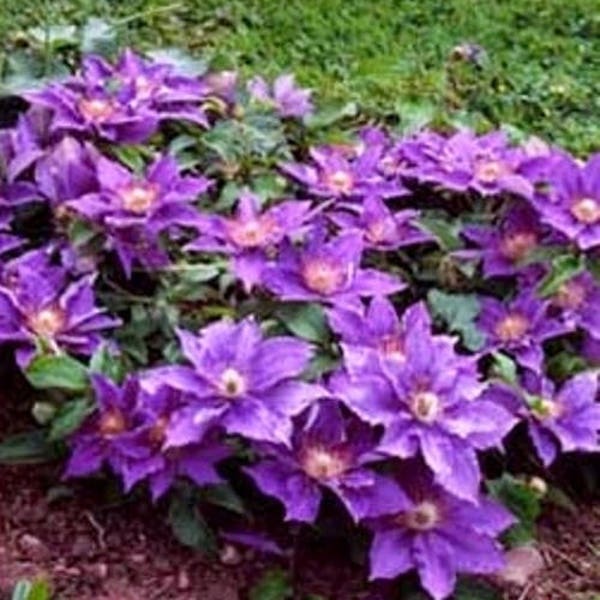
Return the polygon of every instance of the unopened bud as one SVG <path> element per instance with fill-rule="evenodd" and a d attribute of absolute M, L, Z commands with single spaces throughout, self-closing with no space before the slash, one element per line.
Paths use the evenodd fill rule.
<path fill-rule="evenodd" d="M 529 479 L 527 486 L 534 492 L 539 496 L 542 497 L 546 495 L 548 491 L 548 486 L 546 482 L 541 477 L 534 476 Z"/>

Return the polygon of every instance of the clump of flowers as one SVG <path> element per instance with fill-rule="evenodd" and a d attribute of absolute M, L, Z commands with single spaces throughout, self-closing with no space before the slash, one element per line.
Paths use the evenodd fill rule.
<path fill-rule="evenodd" d="M 154 62 L 127 50 L 114 62 L 90 55 L 76 74 L 25 94 L 30 106 L 12 127 L 0 133 L 0 345 L 35 388 L 51 388 L 45 408 L 52 440 L 63 437 L 70 452 L 65 476 L 82 477 L 107 471 L 117 475 L 126 490 L 147 486 L 153 498 L 215 499 L 239 512 L 252 512 L 252 504 L 222 500 L 237 489 L 274 502 L 270 517 L 309 525 L 318 533 L 324 520 L 370 538 L 370 579 L 393 579 L 414 570 L 434 600 L 450 597 L 461 574 L 491 574 L 503 567 L 504 534 L 516 521 L 494 492 L 489 465 L 531 463 L 540 477 L 567 452 L 597 452 L 600 417 L 597 367 L 600 363 L 600 155 L 583 162 L 534 138 L 515 145 L 504 132 L 422 130 L 404 138 L 376 125 L 340 133 L 335 123 L 320 126 L 318 102 L 288 74 L 270 84 L 258 77 L 246 84 L 233 72 L 183 75 L 175 65 Z M 487 460 L 523 451 L 523 433 L 536 452 L 530 461 Z"/>

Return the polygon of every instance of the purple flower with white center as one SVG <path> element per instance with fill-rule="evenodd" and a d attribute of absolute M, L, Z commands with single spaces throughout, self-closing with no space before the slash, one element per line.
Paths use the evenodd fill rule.
<path fill-rule="evenodd" d="M 303 419 L 297 421 L 290 448 L 269 444 L 258 445 L 262 460 L 245 470 L 263 492 L 280 500 L 285 507 L 286 519 L 312 523 L 316 520 L 322 497 L 322 489 L 327 488 L 339 498 L 355 521 L 403 510 L 408 506 L 405 495 L 394 481 L 368 468 L 368 464 L 381 459 L 374 451 L 377 440 L 373 430 L 355 418 L 344 418 L 338 405 L 332 401 L 323 401 L 310 409 Z"/>
<path fill-rule="evenodd" d="M 381 453 L 400 458 L 421 456 L 434 475 L 435 480 L 449 492 L 463 499 L 474 500 L 479 492 L 480 474 L 476 451 L 500 445 L 502 439 L 517 421 L 508 411 L 494 403 L 480 399 L 484 386 L 479 380 L 475 358 L 456 355 L 451 339 L 425 332 L 422 325 L 405 331 L 404 340 L 405 361 L 373 373 L 339 374 L 332 379 L 331 389 L 348 407 L 367 423 L 384 426 L 384 433 L 378 448 Z"/>
<path fill-rule="evenodd" d="M 467 226 L 462 233 L 465 238 L 478 246 L 479 250 L 469 250 L 458 253 L 462 256 L 481 257 L 483 264 L 483 274 L 490 277 L 501 276 L 511 276 L 522 270 L 521 264 L 532 252 L 540 247 L 544 238 L 544 232 L 536 213 L 526 205 L 520 204 L 511 207 L 498 226 Z"/>
<path fill-rule="evenodd" d="M 437 184 L 454 191 L 463 192 L 470 189 L 478 192 L 483 195 L 495 195 L 506 192 L 529 198 L 533 196 L 536 179 L 539 173 L 538 162 L 546 159 L 527 157 L 521 149 L 509 146 L 505 133 L 498 131 L 479 136 L 469 130 L 462 130 L 445 139 L 440 136 L 427 136 L 423 143 L 408 142 L 405 153 L 415 166 L 411 174 L 424 182 Z"/>
<path fill-rule="evenodd" d="M 544 222 L 563 234 L 570 240 L 577 244 L 583 251 L 600 246 L 600 154 L 594 154 L 584 166 L 579 166 L 572 158 L 564 156 L 561 161 L 555 164 L 550 179 L 550 188 L 547 195 L 539 195 L 535 201 L 535 206 Z"/>
<path fill-rule="evenodd" d="M 68 351 L 78 355 L 91 355 L 101 342 L 100 332 L 119 326 L 119 321 L 111 318 L 101 309 L 96 306 L 93 285 L 95 276 L 86 276 L 72 282 L 67 281 L 66 270 L 49 265 L 47 257 L 40 252 L 34 252 L 6 266 L 0 291 L 0 344 L 13 344 L 16 348 L 17 363 L 23 368 L 30 362 L 40 341 L 52 352 Z"/>
<path fill-rule="evenodd" d="M 140 388 L 132 425 L 132 431 L 123 435 L 119 441 L 119 447 L 122 454 L 119 465 L 119 471 L 127 491 L 140 481 L 147 480 L 155 500 L 165 494 L 179 476 L 186 476 L 199 486 L 222 483 L 222 479 L 215 470 L 215 465 L 230 455 L 230 450 L 220 441 L 218 433 L 210 419 L 206 421 L 204 429 L 195 428 L 192 436 L 188 438 L 187 415 L 186 409 L 190 403 L 190 398 L 177 391 L 167 387 L 161 387 L 153 394 L 146 394 Z"/>
<path fill-rule="evenodd" d="M 561 285 L 557 291 L 550 299 L 552 307 L 558 309 L 561 313 L 561 318 L 573 328 L 578 327 L 593 336 L 600 339 L 600 286 L 594 277 L 586 271 L 572 278 Z"/>
<path fill-rule="evenodd" d="M 406 195 L 407 191 L 395 177 L 391 179 L 382 174 L 379 165 L 385 147 L 381 145 L 366 146 L 360 141 L 355 148 L 345 149 L 329 146 L 310 149 L 311 164 L 291 163 L 282 165 L 283 172 L 307 188 L 310 193 L 321 198 L 350 201 L 359 200 L 368 196 L 378 196 L 382 198 L 392 198 Z"/>
<path fill-rule="evenodd" d="M 138 176 L 119 164 L 104 158 L 98 160 L 96 169 L 99 191 L 69 201 L 65 204 L 84 218 L 101 226 L 107 237 L 107 246 L 116 251 L 127 275 L 131 272 L 132 264 L 136 260 L 149 269 L 165 266 L 170 261 L 160 244 L 159 235 L 173 226 L 197 226 L 199 213 L 193 205 L 199 195 L 205 192 L 212 183 L 204 177 L 181 176 L 176 160 L 169 156 L 158 156 L 142 176 Z"/>
<path fill-rule="evenodd" d="M 70 440 L 71 455 L 65 471 L 65 477 L 80 477 L 96 473 L 107 463 L 115 473 L 121 473 L 124 457 L 120 442 L 134 429 L 135 415 L 140 388 L 138 380 L 131 376 L 119 387 L 103 376 L 95 374 L 91 377 L 97 411 L 87 419 L 79 430 Z"/>
<path fill-rule="evenodd" d="M 151 63 L 126 50 L 114 67 L 98 56 L 89 56 L 84 59 L 81 72 L 60 83 L 51 84 L 40 91 L 29 92 L 26 97 L 32 104 L 42 106 L 53 111 L 53 118 L 51 126 L 53 132 L 94 135 L 117 143 L 142 143 L 156 132 L 161 122 L 168 119 L 182 119 L 206 126 L 208 122 L 200 106 L 206 95 L 207 89 L 199 80 L 177 74 L 172 65 Z"/>
<path fill-rule="evenodd" d="M 296 86 L 295 79 L 293 74 L 285 74 L 276 78 L 273 84 L 271 91 L 267 82 L 260 76 L 255 77 L 248 82 L 248 91 L 253 99 L 266 105 L 273 106 L 281 117 L 286 118 L 302 118 L 312 113 L 314 109 L 311 99 L 312 92 L 307 89 L 303 89 Z"/>
<path fill-rule="evenodd" d="M 450 596 L 456 584 L 456 576 L 460 573 L 487 574 L 499 571 L 505 564 L 502 549 L 495 537 L 515 523 L 514 517 L 503 507 L 480 494 L 475 504 L 454 497 L 431 481 L 422 468 L 418 471 L 418 465 L 411 464 L 402 471 L 401 481 L 410 498 L 410 504 L 405 510 L 370 521 L 369 526 L 375 532 L 370 552 L 370 579 L 392 579 L 413 569 L 417 570 L 422 585 L 435 600 L 442 600 Z"/>
<path fill-rule="evenodd" d="M 173 366 L 160 368 L 146 374 L 141 385 L 151 394 L 163 384 L 196 396 L 196 404 L 189 410 L 187 423 L 192 430 L 205 427 L 206 419 L 218 416 L 219 423 L 227 433 L 241 435 L 251 440 L 289 445 L 292 432 L 291 418 L 297 415 L 315 400 L 328 394 L 321 386 L 310 384 L 297 379 L 307 367 L 312 354 L 311 345 L 291 337 L 264 338 L 260 328 L 251 317 L 237 323 L 225 320 L 206 326 L 197 336 L 185 331 L 178 332 L 183 353 L 192 366 Z"/>
<path fill-rule="evenodd" d="M 80 215 L 92 221 L 115 228 L 128 228 L 140 225 L 156 234 L 174 224 L 193 225 L 197 223 L 198 212 L 190 205 L 211 186 L 211 182 L 203 177 L 181 176 L 177 162 L 173 157 L 166 155 L 158 155 L 142 176 L 133 173 L 120 164 L 105 158 L 99 158 L 96 169 L 100 191 L 71 201 L 67 204 Z"/>
<path fill-rule="evenodd" d="M 434 237 L 425 232 L 416 225 L 415 221 L 419 216 L 419 211 L 409 209 L 392 212 L 380 198 L 372 196 L 366 198 L 361 207 L 350 205 L 347 210 L 333 212 L 329 214 L 330 219 L 343 231 L 356 230 L 362 233 L 366 248 L 384 251 L 389 251 L 408 246 L 434 241 Z"/>
<path fill-rule="evenodd" d="M 289 244 L 283 246 L 275 265 L 265 270 L 263 276 L 263 284 L 270 291 L 284 301 L 314 301 L 338 305 L 347 304 L 354 305 L 358 297 L 370 297 L 378 295 L 389 295 L 400 291 L 407 286 L 397 278 L 373 269 L 364 269 L 360 267 L 363 250 L 362 236 L 356 232 L 343 233 L 325 242 L 325 232 L 320 226 L 309 234 L 305 247 L 296 248 Z"/>
<path fill-rule="evenodd" d="M 220 252 L 231 256 L 232 271 L 243 283 L 246 290 L 250 291 L 261 279 L 261 275 L 269 260 L 269 255 L 275 252 L 284 238 L 289 238 L 300 232 L 305 223 L 310 217 L 311 201 L 285 201 L 261 212 L 259 198 L 246 191 L 239 198 L 235 214 L 230 217 L 206 214 L 200 216 L 197 228 L 202 234 L 198 239 L 187 245 L 185 249 L 206 252 Z"/>
<path fill-rule="evenodd" d="M 35 179 L 37 190 L 44 198 L 48 199 L 52 206 L 57 207 L 67 201 L 77 199 L 88 194 L 96 193 L 100 191 L 96 170 L 96 166 L 101 156 L 97 150 L 89 143 L 83 143 L 71 137 L 65 137 L 39 159 L 35 166 Z"/>
<path fill-rule="evenodd" d="M 333 331 L 341 338 L 340 344 L 343 352 L 344 368 L 350 373 L 358 376 L 362 373 L 371 373 L 390 368 L 403 363 L 407 360 L 405 345 L 405 338 L 408 332 L 415 335 L 429 336 L 431 329 L 431 319 L 423 303 L 416 304 L 408 308 L 400 319 L 393 304 L 384 297 L 374 297 L 366 310 L 363 306 L 350 308 L 335 307 L 327 311 L 328 322 Z M 439 336 L 440 340 L 451 339 Z"/>
<path fill-rule="evenodd" d="M 504 385 L 498 385 L 491 388 L 485 394 L 489 400 L 505 406 L 527 422 L 529 434 L 538 455 L 546 466 L 554 462 L 560 452 L 600 452 L 600 405 L 597 401 L 598 395 L 598 375 L 594 372 L 584 372 L 569 378 L 558 390 L 553 383 L 544 377 L 531 373 L 524 377 L 522 390 Z"/>
<path fill-rule="evenodd" d="M 541 372 L 544 358 L 543 343 L 547 340 L 560 336 L 573 330 L 572 325 L 548 314 L 549 301 L 537 298 L 533 289 L 522 291 L 515 299 L 507 302 L 490 297 L 480 298 L 481 308 L 477 323 L 478 327 L 486 335 L 486 342 L 482 352 L 491 352 L 498 349 L 504 349 L 510 354 L 523 366 L 536 372 Z"/>

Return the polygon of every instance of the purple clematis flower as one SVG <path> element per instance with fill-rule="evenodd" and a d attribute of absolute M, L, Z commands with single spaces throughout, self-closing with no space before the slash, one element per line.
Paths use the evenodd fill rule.
<path fill-rule="evenodd" d="M 192 363 L 192 367 L 182 366 L 163 367 L 147 373 L 141 385 L 152 394 L 159 386 L 166 385 L 194 395 L 198 402 L 189 410 L 187 423 L 190 429 L 204 428 L 207 418 L 214 419 L 215 413 L 227 433 L 241 435 L 251 440 L 289 445 L 292 432 L 291 417 L 296 416 L 315 400 L 328 394 L 321 386 L 310 384 L 296 379 L 306 369 L 313 350 L 308 344 L 291 337 L 277 337 L 265 339 L 259 327 L 251 317 L 238 323 L 225 320 L 205 327 L 198 336 L 180 330 L 179 337 L 185 357 Z"/>
<path fill-rule="evenodd" d="M 58 207 L 67 201 L 77 199 L 88 194 L 98 193 L 100 189 L 96 170 L 96 166 L 102 155 L 90 144 L 81 142 L 71 137 L 65 137 L 39 159 L 35 166 L 35 179 L 37 190 L 41 196 L 49 200 L 51 206 Z"/>
<path fill-rule="evenodd" d="M 401 459 L 420 455 L 433 473 L 436 481 L 449 492 L 463 499 L 474 500 L 479 490 L 480 474 L 476 451 L 500 445 L 502 439 L 516 423 L 516 419 L 506 410 L 494 403 L 480 399 L 484 386 L 479 380 L 475 358 L 456 355 L 451 339 L 425 332 L 422 325 L 406 331 L 404 337 L 405 360 L 378 372 L 353 374 L 347 373 L 334 376 L 330 387 L 347 406 L 363 420 L 373 425 L 383 425 L 385 430 L 378 451 Z"/>
<path fill-rule="evenodd" d="M 550 299 L 552 307 L 559 310 L 561 314 L 561 318 L 573 328 L 578 327 L 587 332 L 592 336 L 600 339 L 600 286 L 594 277 L 589 272 L 583 272 L 562 284 L 557 291 Z"/>
<path fill-rule="evenodd" d="M 128 377 L 120 388 L 102 376 L 93 374 L 91 381 L 98 410 L 85 422 L 75 436 L 71 440 L 71 455 L 65 471 L 65 477 L 78 477 L 90 475 L 99 471 L 106 462 L 114 472 L 120 473 L 122 465 L 123 456 L 118 442 L 119 438 L 132 429 L 139 391 L 139 381 L 134 377 Z"/>
<path fill-rule="evenodd" d="M 215 484 L 222 481 L 214 466 L 231 452 L 219 441 L 209 423 L 205 431 L 198 430 L 194 439 L 182 443 L 177 437 L 178 414 L 186 404 L 186 398 L 172 389 L 162 388 L 152 395 L 144 393 L 135 377 L 127 378 L 121 388 L 102 376 L 94 375 L 92 379 L 98 411 L 89 418 L 72 440 L 72 454 L 64 476 L 71 477 L 85 476 L 97 472 L 106 463 L 122 478 L 127 492 L 139 481 L 148 480 L 153 497 L 157 499 L 165 493 L 179 476 L 187 477 L 199 485 Z"/>
<path fill-rule="evenodd" d="M 406 334 L 429 336 L 432 324 L 429 314 L 422 303 L 416 304 L 408 308 L 400 318 L 393 304 L 384 297 L 374 297 L 366 310 L 363 306 L 350 308 L 335 307 L 326 311 L 330 327 L 340 337 L 344 360 L 344 368 L 353 375 L 367 374 L 393 368 L 404 363 L 407 359 L 405 340 Z M 452 340 L 443 336 L 439 336 L 439 340 Z"/>
<path fill-rule="evenodd" d="M 93 286 L 95 276 L 86 276 L 69 283 L 64 269 L 50 265 L 46 256 L 37 250 L 5 266 L 0 292 L 0 344 L 12 343 L 17 349 L 17 362 L 23 368 L 29 363 L 34 354 L 38 343 L 42 343 L 48 349 L 53 352 L 67 351 L 87 356 L 92 354 L 101 341 L 100 332 L 118 326 L 120 322 L 106 315 L 104 310 L 96 307 Z"/>
<path fill-rule="evenodd" d="M 396 483 L 368 468 L 368 464 L 382 458 L 374 453 L 377 441 L 372 429 L 355 418 L 345 419 L 336 403 L 332 401 L 325 401 L 311 408 L 302 420 L 297 422 L 291 448 L 262 444 L 258 449 L 263 458 L 257 464 L 245 469 L 264 493 L 278 498 L 285 507 L 287 520 L 314 522 L 318 514 L 323 488 L 331 490 L 346 507 L 355 521 L 407 509 L 407 498 Z"/>
<path fill-rule="evenodd" d="M 563 234 L 570 240 L 574 242 L 583 250 L 587 250 L 600 246 L 600 154 L 594 154 L 582 168 L 570 157 L 563 156 L 561 161 L 556 163 L 550 177 L 550 189 L 547 195 L 539 195 L 535 201 L 535 206 L 544 222 Z"/>
<path fill-rule="evenodd" d="M 483 265 L 483 275 L 490 277 L 515 275 L 523 270 L 521 263 L 529 257 L 533 251 L 539 248 L 544 238 L 544 232 L 537 215 L 531 208 L 522 204 L 512 206 L 498 226 L 467 226 L 462 233 L 465 238 L 478 246 L 478 250 L 461 251 L 458 255 L 481 258 Z"/>
<path fill-rule="evenodd" d="M 432 242 L 435 238 L 418 227 L 414 222 L 419 216 L 419 211 L 413 210 L 402 210 L 395 213 L 390 210 L 380 198 L 371 196 L 366 198 L 361 207 L 349 206 L 348 210 L 332 212 L 329 216 L 334 223 L 344 231 L 353 230 L 361 232 L 366 248 L 384 251 L 389 251 L 417 244 Z"/>
<path fill-rule="evenodd" d="M 293 74 L 285 74 L 276 78 L 271 91 L 267 82 L 260 76 L 255 77 L 248 82 L 248 91 L 253 99 L 266 105 L 273 106 L 281 117 L 286 118 L 302 118 L 312 113 L 314 109 L 311 99 L 312 92 L 307 89 L 302 89 L 296 86 L 295 79 Z"/>
<path fill-rule="evenodd" d="M 519 417 L 527 422 L 529 434 L 538 455 L 546 466 L 550 465 L 557 457 L 560 451 L 565 452 L 581 451 L 588 452 L 600 452 L 600 405 L 597 401 L 598 395 L 598 375 L 593 372 L 583 372 L 566 381 L 558 390 L 551 381 L 542 376 L 530 373 L 522 379 L 523 389 L 519 390 L 505 385 L 494 386 L 485 393 L 488 399 L 504 405 Z"/>
<path fill-rule="evenodd" d="M 278 247 L 285 238 L 290 238 L 299 232 L 310 216 L 311 201 L 290 201 L 282 202 L 261 212 L 259 199 L 253 194 L 245 192 L 239 198 L 235 215 L 229 218 L 217 215 L 201 215 L 197 227 L 203 235 L 186 246 L 186 250 L 192 250 L 204 252 L 221 252 L 231 256 L 233 272 L 243 283 L 246 290 L 250 291 L 261 279 L 261 275 L 268 263 L 269 257 Z"/>
<path fill-rule="evenodd" d="M 168 258 L 162 249 L 158 238 L 159 234 L 175 225 L 195 226 L 198 221 L 198 212 L 191 204 L 212 185 L 205 177 L 181 176 L 176 160 L 169 156 L 158 156 L 141 178 L 119 164 L 104 158 L 98 160 L 96 170 L 100 191 L 71 200 L 65 204 L 86 219 L 101 226 L 108 238 L 108 246 L 116 251 L 127 274 L 131 274 L 132 262 L 137 259 L 148 268 L 160 267 L 168 263 Z"/>
<path fill-rule="evenodd" d="M 505 565 L 501 546 L 495 539 L 499 534 L 515 523 L 515 519 L 505 508 L 482 495 L 478 496 L 476 505 L 451 495 L 431 481 L 423 469 L 411 463 L 409 468 L 403 468 L 401 481 L 410 497 L 410 504 L 405 510 L 370 521 L 369 526 L 375 532 L 370 554 L 370 579 L 392 579 L 415 568 L 423 586 L 435 600 L 442 600 L 450 596 L 456 584 L 457 573 L 490 574 L 498 571 Z"/>
<path fill-rule="evenodd" d="M 358 297 L 371 297 L 377 295 L 390 295 L 407 287 L 402 281 L 388 274 L 372 269 L 362 269 L 360 265 L 363 249 L 362 236 L 356 232 L 343 233 L 329 241 L 325 241 L 325 230 L 318 226 L 308 237 L 305 247 L 296 249 L 290 244 L 283 246 L 276 264 L 265 271 L 263 277 L 263 283 L 269 290 L 283 300 L 292 301 L 314 301 L 338 305 L 355 305 Z"/>
<path fill-rule="evenodd" d="M 42 106 L 53 111 L 54 116 L 51 126 L 52 132 L 93 135 L 118 143 L 142 143 L 157 131 L 160 122 L 169 119 L 185 120 L 205 126 L 209 123 L 200 105 L 207 95 L 208 88 L 198 80 L 177 74 L 172 65 L 148 62 L 130 51 L 125 51 L 114 66 L 97 56 L 89 56 L 84 59 L 81 72 L 61 83 L 51 84 L 40 91 L 29 92 L 26 97 L 34 106 Z"/>
<path fill-rule="evenodd" d="M 541 170 L 537 163 L 547 160 L 543 157 L 531 157 L 526 155 L 522 149 L 509 146 L 505 132 L 496 131 L 480 136 L 467 129 L 458 132 L 446 139 L 438 135 L 429 135 L 409 141 L 404 148 L 408 158 L 415 166 L 410 173 L 423 182 L 437 184 L 454 191 L 461 192 L 472 189 L 483 195 L 495 195 L 506 192 L 529 198 L 533 198 L 534 186 Z"/>
<path fill-rule="evenodd" d="M 105 158 L 99 158 L 96 169 L 100 191 L 71 201 L 68 205 L 79 214 L 92 221 L 116 228 L 125 228 L 141 226 L 154 232 L 159 232 L 174 224 L 196 224 L 198 214 L 191 204 L 210 187 L 211 182 L 203 177 L 181 176 L 177 162 L 172 156 L 164 155 L 156 158 L 148 167 L 144 175 L 140 177 L 121 165 Z"/>
<path fill-rule="evenodd" d="M 0 132 L 0 178 L 10 184 L 14 184 L 22 179 L 24 175 L 44 153 L 45 149 L 49 142 L 48 130 L 50 119 L 50 113 L 46 110 L 34 107 L 18 117 L 15 127 Z"/>
<path fill-rule="evenodd" d="M 489 352 L 499 349 L 504 349 L 513 356 L 523 366 L 536 372 L 541 372 L 544 356 L 542 343 L 546 340 L 560 336 L 573 330 L 573 324 L 548 315 L 549 301 L 537 298 L 533 289 L 522 291 L 513 301 L 504 302 L 491 297 L 485 297 L 481 299 L 481 310 L 477 321 L 479 328 L 486 336 L 486 343 L 481 352 Z"/>
<path fill-rule="evenodd" d="M 397 179 L 385 176 L 380 169 L 380 164 L 384 151 L 384 146 L 380 144 L 368 145 L 360 142 L 354 147 L 341 149 L 331 146 L 314 148 L 309 152 L 313 164 L 290 163 L 282 165 L 283 172 L 307 188 L 310 193 L 321 198 L 350 201 L 359 200 L 369 196 L 378 196 L 384 198 L 392 198 L 406 195 L 407 191 Z"/>

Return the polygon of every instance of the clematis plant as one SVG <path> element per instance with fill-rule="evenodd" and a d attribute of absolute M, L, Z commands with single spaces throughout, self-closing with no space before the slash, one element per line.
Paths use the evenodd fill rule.
<path fill-rule="evenodd" d="M 299 88 L 290 74 L 268 82 L 258 76 L 246 84 L 234 71 L 183 74 L 179 66 L 126 51 L 113 63 L 97 56 L 86 56 L 78 73 L 25 93 L 29 105 L 13 126 L 0 132 L 0 342 L 4 369 L 22 369 L 32 384 L 53 386 L 45 401 L 56 415 L 48 425 L 52 439 L 64 436 L 70 455 L 65 475 L 78 478 L 109 469 L 128 491 L 137 485 L 148 489 L 153 499 L 183 501 L 194 513 L 212 500 L 239 513 L 245 533 L 222 538 L 280 552 L 279 546 L 247 532 L 255 503 L 233 498 L 254 483 L 253 500 L 266 495 L 282 503 L 286 520 L 319 528 L 325 518 L 371 531 L 370 578 L 393 579 L 415 569 L 426 591 L 436 600 L 451 596 L 458 575 L 494 573 L 503 566 L 501 533 L 516 520 L 484 492 L 489 477 L 523 463 L 520 433 L 527 432 L 540 459 L 539 475 L 568 452 L 599 452 L 600 281 L 599 275 L 600 154 L 583 162 L 535 137 L 514 144 L 504 131 L 438 131 L 427 127 L 405 136 L 376 124 L 372 114 L 330 123 L 332 115 L 320 114 L 309 90 Z M 261 525 L 276 528 L 284 536 L 274 517 Z M 489 461 L 503 451 L 507 460 Z M 217 484 L 218 490 L 191 490 Z M 184 527 L 202 525 L 194 517 Z"/>

